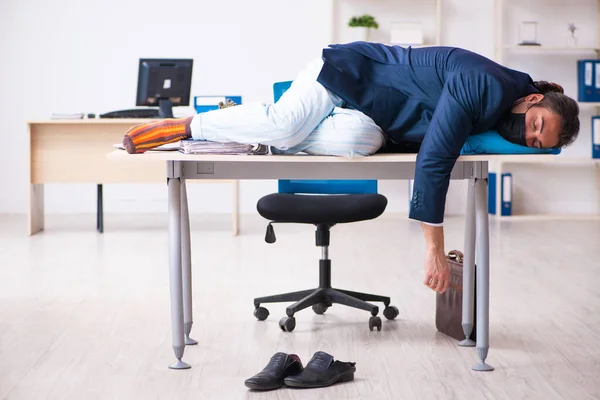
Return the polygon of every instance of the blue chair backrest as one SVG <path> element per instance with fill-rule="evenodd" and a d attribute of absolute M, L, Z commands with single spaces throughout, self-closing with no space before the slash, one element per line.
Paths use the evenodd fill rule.
<path fill-rule="evenodd" d="M 278 191 L 281 193 L 295 193 L 318 194 L 346 194 L 369 193 L 377 193 L 377 180 L 278 180 Z M 276 103 L 282 95 L 290 88 L 292 81 L 275 82 L 273 86 L 274 100 Z"/>

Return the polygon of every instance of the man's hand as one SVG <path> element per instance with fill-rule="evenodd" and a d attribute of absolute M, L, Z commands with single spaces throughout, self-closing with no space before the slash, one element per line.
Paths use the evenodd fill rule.
<path fill-rule="evenodd" d="M 447 290 L 449 284 L 450 270 L 445 255 L 443 251 L 433 251 L 427 250 L 425 260 L 425 277 L 424 284 L 436 292 L 443 293 Z"/>
<path fill-rule="evenodd" d="M 444 240 L 443 227 L 433 226 L 422 223 L 422 228 L 425 236 L 426 244 L 426 251 L 424 269 L 425 267 L 425 277 L 424 284 L 433 290 L 440 293 L 444 293 L 449 286 L 450 270 L 446 257 L 444 249 Z"/>

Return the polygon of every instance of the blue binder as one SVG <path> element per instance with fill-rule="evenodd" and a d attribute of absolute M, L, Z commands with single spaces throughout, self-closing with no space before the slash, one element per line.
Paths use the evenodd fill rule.
<path fill-rule="evenodd" d="M 508 216 L 512 215 L 512 173 L 502 173 L 501 192 L 501 216 Z M 497 174 L 490 172 L 488 175 L 488 213 L 494 215 L 497 213 L 496 206 L 496 184 Z"/>
<path fill-rule="evenodd" d="M 218 109 L 219 107 L 219 102 L 226 103 L 229 99 L 237 104 L 242 104 L 242 96 L 225 96 L 217 95 L 215 96 L 194 96 L 194 107 L 197 113 L 202 113 Z"/>
<path fill-rule="evenodd" d="M 504 173 L 502 176 L 501 188 L 502 194 L 502 200 L 501 202 L 502 206 L 501 215 L 508 216 L 512 215 L 512 174 L 508 173 Z"/>
<path fill-rule="evenodd" d="M 591 131 L 592 141 L 592 158 L 596 159 L 600 159 L 600 116 L 592 116 L 592 127 Z"/>
<path fill-rule="evenodd" d="M 600 102 L 600 60 L 594 59 L 587 59 L 585 60 L 578 60 L 578 101 L 583 102 Z"/>
<path fill-rule="evenodd" d="M 496 214 L 496 173 L 489 172 L 488 177 L 488 213 L 494 215 Z"/>

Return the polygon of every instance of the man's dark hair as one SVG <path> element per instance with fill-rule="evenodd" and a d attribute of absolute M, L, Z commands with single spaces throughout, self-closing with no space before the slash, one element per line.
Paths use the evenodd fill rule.
<path fill-rule="evenodd" d="M 543 107 L 555 114 L 559 115 L 561 119 L 559 142 L 555 148 L 563 148 L 573 143 L 576 139 L 578 135 L 580 127 L 580 122 L 578 117 L 579 113 L 579 107 L 577 102 L 564 94 L 564 89 L 559 85 L 555 83 L 544 81 L 537 81 L 533 84 L 544 96 L 543 100 L 533 106 Z"/>

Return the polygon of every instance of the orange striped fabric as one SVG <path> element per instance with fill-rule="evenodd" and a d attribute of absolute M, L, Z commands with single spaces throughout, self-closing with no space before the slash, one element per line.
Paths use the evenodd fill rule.
<path fill-rule="evenodd" d="M 141 124 L 131 127 L 126 133 L 123 140 L 123 145 L 129 154 L 140 154 L 159 146 L 191 137 L 191 130 L 190 126 L 193 117 L 173 119 L 166 119 L 154 122 Z"/>

